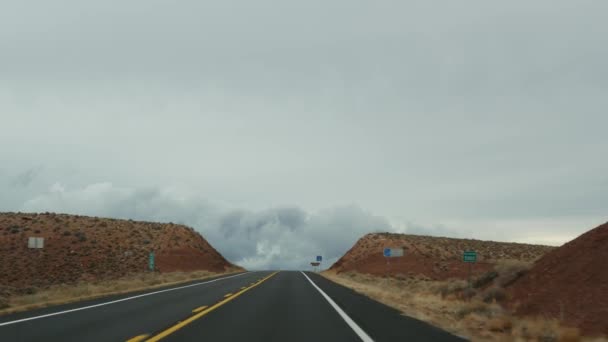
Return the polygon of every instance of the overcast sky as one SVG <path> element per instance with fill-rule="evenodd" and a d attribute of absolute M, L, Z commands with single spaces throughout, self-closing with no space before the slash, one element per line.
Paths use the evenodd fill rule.
<path fill-rule="evenodd" d="M 356 0 L 256 1 L 14 1 L 0 0 L 0 211 L 49 211 L 180 222 L 193 226 L 232 261 L 250 268 L 303 268 L 316 254 L 323 254 L 330 265 L 362 235 L 372 231 L 394 231 L 558 245 L 608 220 L 608 31 L 607 1 L 522 1 L 360 1 Z"/>

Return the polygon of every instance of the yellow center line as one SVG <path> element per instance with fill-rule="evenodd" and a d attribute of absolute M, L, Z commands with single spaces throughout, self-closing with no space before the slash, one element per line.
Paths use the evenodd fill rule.
<path fill-rule="evenodd" d="M 194 313 L 199 312 L 207 308 L 209 306 L 201 306 L 197 308 L 191 311 Z"/>
<path fill-rule="evenodd" d="M 241 287 L 241 289 L 245 289 L 247 287 Z"/>
<path fill-rule="evenodd" d="M 146 342 L 157 342 L 189 324 L 209 313 L 227 303 L 233 300 L 247 291 L 259 285 L 273 276 L 279 272 L 277 271 L 264 278 L 258 282 L 246 288 L 241 290 L 233 295 L 224 299 L 208 308 L 192 316 L 185 320 L 178 323 L 173 326 L 146 340 Z"/>
<path fill-rule="evenodd" d="M 228 297 L 232 296 L 234 294 L 231 293 L 229 293 L 224 296 L 225 298 Z"/>
<path fill-rule="evenodd" d="M 150 335 L 146 334 L 142 334 L 144 335 L 139 335 L 132 338 L 126 341 L 127 342 L 140 342 L 142 341 Z"/>

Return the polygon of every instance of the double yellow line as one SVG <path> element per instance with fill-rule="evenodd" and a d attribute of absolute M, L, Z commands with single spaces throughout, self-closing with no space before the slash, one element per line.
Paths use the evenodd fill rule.
<path fill-rule="evenodd" d="M 249 286 L 241 289 L 241 290 L 229 296 L 217 303 L 180 322 L 169 328 L 149 338 L 145 335 L 141 335 L 134 338 L 141 338 L 133 341 L 139 341 L 154 342 L 159 341 L 180 329 L 220 307 L 233 300 L 244 293 L 253 288 L 259 285 L 273 276 L 279 272 L 275 272 L 261 279 Z"/>

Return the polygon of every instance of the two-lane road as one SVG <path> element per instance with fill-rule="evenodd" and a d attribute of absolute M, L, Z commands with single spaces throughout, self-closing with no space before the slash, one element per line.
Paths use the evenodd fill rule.
<path fill-rule="evenodd" d="M 250 272 L 159 290 L 49 308 L 0 317 L 0 341 L 20 342 L 39 341 L 178 341 L 419 341 L 458 341 L 462 339 L 417 320 L 403 316 L 397 311 L 334 283 L 316 274 L 291 271 L 270 272 Z"/>

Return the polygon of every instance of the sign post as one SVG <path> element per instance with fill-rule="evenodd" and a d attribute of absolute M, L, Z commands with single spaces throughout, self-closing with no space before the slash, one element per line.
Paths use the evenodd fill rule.
<path fill-rule="evenodd" d="M 311 266 L 313 266 L 313 272 L 317 272 L 317 269 L 316 269 L 320 264 L 320 262 L 311 262 Z"/>
<path fill-rule="evenodd" d="M 387 264 L 387 275 L 390 274 L 390 258 L 395 257 L 401 257 L 405 254 L 403 248 L 384 248 L 383 252 L 383 256 L 386 258 Z"/>
<path fill-rule="evenodd" d="M 471 281 L 472 271 L 472 267 L 475 262 L 476 264 L 477 258 L 477 253 L 474 251 L 470 250 L 468 251 L 464 251 L 463 254 L 463 262 L 468 263 L 469 265 L 468 276 L 468 278 L 469 290 L 472 286 Z"/>
<path fill-rule="evenodd" d="M 148 267 L 150 271 L 154 271 L 155 269 L 155 255 L 153 251 L 149 253 Z"/>
<path fill-rule="evenodd" d="M 321 255 L 317 255 L 316 258 L 316 262 L 310 264 L 314 266 L 312 267 L 316 267 L 316 272 L 320 271 L 319 270 L 319 265 L 320 265 L 322 261 L 322 257 Z"/>

